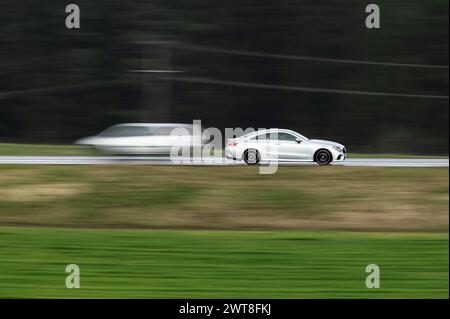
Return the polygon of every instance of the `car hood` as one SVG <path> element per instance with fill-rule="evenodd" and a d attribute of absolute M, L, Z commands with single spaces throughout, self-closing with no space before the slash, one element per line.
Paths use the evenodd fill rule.
<path fill-rule="evenodd" d="M 313 142 L 319 144 L 331 146 L 335 146 L 339 147 L 344 148 L 345 146 L 339 143 L 334 142 L 326 140 L 315 139 L 311 139 L 308 141 Z"/>
<path fill-rule="evenodd" d="M 99 140 L 99 138 L 95 136 L 90 136 L 88 137 L 82 138 L 75 141 L 74 144 L 79 145 L 85 145 L 90 146 L 98 144 Z"/>
<path fill-rule="evenodd" d="M 79 145 L 91 145 L 93 141 L 93 137 L 84 137 L 86 138 L 82 138 L 75 141 L 74 144 Z"/>

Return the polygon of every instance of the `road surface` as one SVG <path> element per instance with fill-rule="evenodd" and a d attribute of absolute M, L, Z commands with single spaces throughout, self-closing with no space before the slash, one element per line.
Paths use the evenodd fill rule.
<path fill-rule="evenodd" d="M 46 165 L 105 165 L 110 164 L 133 165 L 244 165 L 243 162 L 224 159 L 220 157 L 196 158 L 180 158 L 177 162 L 171 161 L 170 157 L 152 156 L 0 156 L 0 164 L 28 164 L 37 165 L 41 164 Z M 350 158 L 343 162 L 332 163 L 333 165 L 340 166 L 367 167 L 449 167 L 449 158 L 434 159 L 430 158 L 422 159 L 390 158 Z M 318 165 L 314 163 L 300 162 L 283 162 L 279 165 L 299 166 Z"/>

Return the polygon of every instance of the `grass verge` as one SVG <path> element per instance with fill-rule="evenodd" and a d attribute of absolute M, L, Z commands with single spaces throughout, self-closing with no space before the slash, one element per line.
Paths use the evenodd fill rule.
<path fill-rule="evenodd" d="M 259 175 L 257 167 L 189 167 L 112 165 L 108 166 L 40 166 L 0 165 L 0 225 L 54 226 L 75 227 L 103 227 L 197 229 L 326 229 L 373 231 L 447 231 L 449 199 L 448 168 L 362 168 L 340 167 L 279 167 L 278 173 L 271 175 Z"/>

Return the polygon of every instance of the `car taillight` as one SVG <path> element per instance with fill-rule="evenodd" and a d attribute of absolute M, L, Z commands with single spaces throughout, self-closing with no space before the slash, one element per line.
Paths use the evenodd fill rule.
<path fill-rule="evenodd" d="M 227 145 L 228 146 L 230 147 L 237 146 L 238 143 L 236 142 L 228 142 Z"/>

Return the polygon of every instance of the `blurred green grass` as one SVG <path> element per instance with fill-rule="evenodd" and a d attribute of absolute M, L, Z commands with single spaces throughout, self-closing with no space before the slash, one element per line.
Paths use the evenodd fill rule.
<path fill-rule="evenodd" d="M 89 147 L 73 145 L 59 145 L 37 144 L 24 144 L 4 143 L 0 143 L 0 156 L 67 156 L 82 156 L 95 155 L 95 150 Z"/>
<path fill-rule="evenodd" d="M 165 231 L 70 229 L 0 227 L 0 298 L 88 298 L 92 297 L 149 298 L 448 298 L 448 235 L 423 233 L 374 233 L 279 231 L 254 232 L 236 231 Z M 374 263 L 380 266 L 381 272 L 381 289 L 365 289 L 365 266 Z M 72 263 L 80 266 L 81 289 L 65 289 L 65 266 Z"/>

